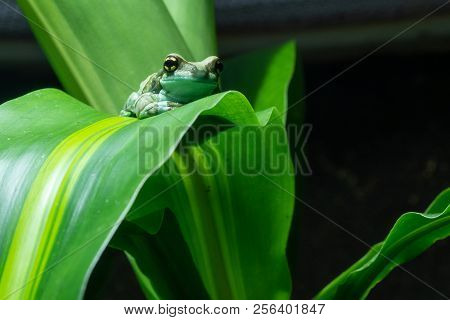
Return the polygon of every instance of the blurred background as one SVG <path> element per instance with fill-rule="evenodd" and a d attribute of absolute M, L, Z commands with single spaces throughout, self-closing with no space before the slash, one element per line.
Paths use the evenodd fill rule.
<path fill-rule="evenodd" d="M 223 57 L 276 44 L 294 38 L 298 44 L 298 72 L 302 73 L 303 81 L 293 83 L 290 89 L 291 97 L 307 96 L 301 104 L 305 109 L 304 121 L 314 126 L 305 150 L 313 175 L 297 178 L 297 194 L 302 200 L 370 245 L 382 241 L 400 214 L 410 211 L 423 211 L 439 192 L 450 186 L 450 104 L 450 3 L 444 0 L 296 0 L 216 0 L 216 12 L 219 52 Z M 293 298 L 309 298 L 367 251 L 366 246 L 298 201 L 291 232 L 288 252 L 293 280 Z M 32 35 L 25 19 L 6 5 L 17 7 L 14 0 L 0 0 L 0 103 L 39 88 L 61 86 Z M 450 297 L 450 241 L 440 241 L 424 254 L 404 266 L 408 272 L 397 268 L 382 284 L 374 289 L 369 297 L 373 299 L 443 299 L 437 290 Z M 131 270 L 122 254 L 108 248 L 94 273 L 86 298 L 142 298 Z M 295 114 L 291 114 L 291 122 L 299 121 Z"/>

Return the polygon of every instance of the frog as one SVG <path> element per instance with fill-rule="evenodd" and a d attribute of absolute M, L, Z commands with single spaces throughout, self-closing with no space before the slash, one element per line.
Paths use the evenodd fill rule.
<path fill-rule="evenodd" d="M 158 72 L 150 74 L 140 85 L 138 91 L 131 93 L 126 101 L 120 114 L 122 117 L 134 117 L 139 119 L 143 119 L 158 115 L 168 111 L 176 109 L 196 100 L 212 95 L 221 91 L 220 80 L 220 75 L 223 70 L 223 64 L 221 59 L 216 56 L 210 56 L 199 62 L 189 62 L 180 55 L 172 52 L 165 57 L 162 68 Z"/>

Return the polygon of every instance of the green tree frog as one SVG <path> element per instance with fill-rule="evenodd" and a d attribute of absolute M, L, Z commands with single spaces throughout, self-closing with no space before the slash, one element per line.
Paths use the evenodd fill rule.
<path fill-rule="evenodd" d="M 224 66 L 217 56 L 211 56 L 199 62 L 191 62 L 187 61 L 181 56 L 177 54 L 170 54 L 164 60 L 163 67 L 159 72 L 151 74 L 141 83 L 138 91 L 130 94 L 120 114 L 122 116 L 135 117 L 142 119 L 150 117 L 182 106 L 188 103 L 220 91 L 220 83 L 219 78 Z"/>

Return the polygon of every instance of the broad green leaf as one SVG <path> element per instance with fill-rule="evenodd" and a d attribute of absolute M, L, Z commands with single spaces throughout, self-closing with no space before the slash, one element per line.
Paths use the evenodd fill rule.
<path fill-rule="evenodd" d="M 277 108 L 280 117 L 285 123 L 288 100 L 287 97 L 289 84 L 295 68 L 295 51 L 296 47 L 294 42 L 289 42 L 279 46 L 242 55 L 227 60 L 222 77 L 222 82 L 224 90 L 237 90 L 243 93 L 249 100 L 257 112 L 272 107 Z"/>
<path fill-rule="evenodd" d="M 289 153 L 281 117 L 269 101 L 265 106 L 262 101 L 256 116 L 263 127 L 237 128 L 223 132 L 199 145 L 191 146 L 182 154 L 178 151 L 147 183 L 134 204 L 128 219 L 134 220 L 167 207 L 174 211 L 206 288 L 212 298 L 239 298 L 257 299 L 288 298 L 290 293 L 290 279 L 285 254 L 286 242 L 292 215 L 294 186 Z M 161 279 L 172 282 L 165 272 L 158 272 L 148 260 L 149 253 L 142 248 L 130 254 L 130 260 L 146 293 L 153 298 L 159 292 L 152 283 L 160 283 Z M 225 66 L 237 79 L 241 73 L 254 72 L 251 68 L 243 68 L 238 63 Z M 265 177 L 263 169 L 268 169 L 280 157 L 285 161 L 277 165 L 285 171 Z M 242 171 L 244 158 L 249 163 L 266 166 L 251 174 Z M 285 95 L 289 80 L 286 76 L 285 81 L 274 84 L 280 95 Z M 193 167 L 202 168 L 203 174 L 188 176 L 182 172 Z M 175 188 L 148 203 L 148 199 L 156 198 L 154 194 L 175 184 Z M 125 239 L 122 243 L 116 239 L 114 246 L 129 248 L 130 241 Z M 257 90 L 251 82 L 242 82 L 239 88 Z M 180 270 L 189 269 L 190 261 L 176 263 Z M 274 54 L 285 51 L 295 50 L 290 44 L 282 50 L 273 50 Z M 217 168 L 213 174 L 204 172 L 205 166 Z M 286 54 L 284 64 L 293 66 L 293 61 Z M 270 139 L 274 134 L 280 139 L 274 146 Z M 216 159 L 216 163 L 205 163 L 204 159 Z M 170 297 L 163 289 L 159 296 Z M 182 286 L 175 280 L 172 286 Z M 266 58 L 267 49 L 260 53 Z M 236 170 L 229 175 L 230 167 Z M 177 183 L 181 178 L 183 183 Z"/>
<path fill-rule="evenodd" d="M 161 227 L 153 234 L 148 233 L 148 227 L 151 223 L 142 223 L 142 219 L 133 223 L 128 222 L 124 222 L 112 240 L 110 245 L 124 251 L 130 262 L 142 287 L 144 293 L 148 299 L 208 299 L 208 296 L 198 273 L 193 262 L 188 248 L 180 232 L 178 224 L 173 214 L 167 213 Z M 146 274 L 159 275 L 148 278 Z M 154 215 L 147 215 L 148 218 Z"/>
<path fill-rule="evenodd" d="M 424 214 L 416 213 L 406 213 L 400 217 L 390 232 L 385 241 L 376 245 L 362 258 L 323 289 L 316 297 L 318 299 L 364 299 L 377 284 L 381 281 L 398 265 L 409 261 L 423 252 L 436 242 L 450 236 L 450 189 L 447 189 L 436 198 Z"/>
<path fill-rule="evenodd" d="M 208 56 L 216 54 L 217 48 L 215 31 L 214 8 L 214 2 L 210 0 L 181 1 L 179 0 L 163 0 L 174 21 L 193 55 L 196 60 L 201 60 Z"/>
<path fill-rule="evenodd" d="M 186 131 L 201 113 L 222 117 L 231 122 L 246 124 L 257 123 L 257 118 L 247 101 L 241 94 L 234 92 L 223 93 L 200 100 L 173 111 L 141 121 L 135 119 L 110 116 L 100 113 L 57 90 L 49 89 L 34 92 L 0 105 L 0 298 L 19 298 L 23 299 L 42 298 L 72 299 L 81 297 L 88 277 L 100 254 L 130 207 L 146 179 L 167 160 Z M 143 154 L 139 146 L 143 132 L 150 132 L 154 146 Z"/>
<path fill-rule="evenodd" d="M 175 214 L 194 261 L 210 296 L 216 299 L 287 299 L 290 294 L 290 278 L 285 253 L 288 235 L 293 209 L 293 199 L 292 195 L 294 191 L 292 167 L 283 124 L 265 126 L 237 127 L 225 131 L 199 144 L 186 146 L 174 154 L 164 166 L 147 182 L 131 210 L 131 220 L 148 212 L 156 212 L 163 208 L 170 208 Z M 137 250 L 132 257 L 144 268 L 145 253 Z M 168 188 L 172 191 L 163 194 L 155 201 L 148 203 L 148 199 L 153 199 L 159 190 Z M 148 282 L 156 281 L 161 276 L 156 272 L 147 272 Z"/>
<path fill-rule="evenodd" d="M 189 10 L 178 11 L 171 1 L 155 0 L 134 0 L 107 2 L 100 0 L 61 0 L 55 1 L 17 0 L 28 19 L 32 29 L 64 87 L 70 94 L 100 110 L 116 114 L 130 93 L 138 89 L 139 83 L 152 73 L 160 69 L 165 55 L 175 51 L 190 60 L 204 59 L 206 55 L 215 54 L 215 29 L 213 23 L 212 1 L 201 0 L 194 6 L 188 6 Z M 193 9 L 198 10 L 192 17 Z"/>
<path fill-rule="evenodd" d="M 118 110 L 131 90 L 126 85 L 135 89 L 140 81 L 149 73 L 157 71 L 164 55 L 173 51 L 183 54 L 189 59 L 204 59 L 196 55 L 215 53 L 215 45 L 211 1 L 197 1 L 195 6 L 177 3 L 178 9 L 172 6 L 173 1 L 152 0 L 147 2 L 132 1 L 112 7 L 105 7 L 103 2 L 86 0 L 75 3 L 65 0 L 53 5 L 38 1 L 20 0 L 24 11 L 39 24 L 61 36 L 57 39 L 50 37 L 38 27 L 33 27 L 55 68 L 63 70 L 61 79 L 67 78 L 72 87 L 65 85 L 70 92 L 100 109 L 111 111 Z M 277 211 L 268 204 L 265 208 L 268 222 L 260 221 L 261 231 L 254 233 L 256 239 L 261 238 L 261 248 L 269 249 L 271 253 L 261 260 L 262 267 L 254 260 L 261 257 L 251 251 L 244 260 L 248 266 L 234 269 L 229 266 L 254 246 L 248 244 L 254 238 L 245 238 L 247 242 L 237 245 L 226 241 L 236 241 L 237 237 L 231 228 L 241 228 L 242 232 L 253 227 L 248 221 L 255 216 L 253 208 L 260 208 L 250 202 L 250 197 L 233 199 L 233 203 L 221 203 L 216 196 L 200 206 L 174 209 L 181 230 L 191 252 L 192 258 L 211 297 L 287 297 L 289 293 L 289 277 L 284 252 L 290 219 L 292 200 L 287 200 Z M 294 52 L 283 54 L 287 49 L 279 51 L 286 59 L 286 64 L 270 67 L 268 63 L 279 64 L 279 54 L 268 52 L 262 63 L 267 65 L 262 73 L 255 71 L 249 82 L 241 87 L 249 86 L 256 90 L 253 83 L 259 74 L 265 77 L 258 95 L 256 113 L 241 109 L 240 113 L 235 113 L 230 105 L 242 105 L 241 97 L 236 94 L 223 96 L 227 101 L 216 106 L 211 112 L 204 110 L 203 115 L 219 114 L 237 125 L 249 125 L 260 126 L 260 120 L 272 119 L 273 107 L 285 109 L 285 98 L 274 98 L 279 93 L 285 97 L 291 70 Z M 194 222 L 185 216 L 193 213 L 208 223 L 212 212 L 218 219 L 216 225 L 224 230 L 215 235 L 206 229 L 198 235 L 189 232 Z M 155 291 L 154 277 L 147 280 L 141 275 L 148 269 L 142 259 L 128 254 L 137 273 L 149 296 L 162 295 Z M 265 178 L 260 175 L 259 179 L 247 179 L 261 184 L 263 190 L 259 196 L 264 196 L 265 203 L 278 203 L 278 199 L 285 199 L 286 195 L 279 197 L 280 191 L 268 196 L 272 189 L 258 180 Z M 211 254 L 210 248 L 205 258 L 198 241 L 205 236 L 210 237 L 212 243 L 205 246 L 220 246 L 220 260 Z M 245 201 L 242 208 L 250 207 L 249 212 L 228 228 L 224 222 L 231 218 L 225 215 L 234 209 L 233 216 L 239 214 L 241 209 L 236 209 L 237 205 Z M 198 201 L 202 191 L 195 188 L 196 184 L 187 180 L 193 188 L 182 187 L 178 192 L 185 192 L 184 197 Z M 280 234 L 265 236 L 263 229 L 272 230 L 276 218 L 283 219 L 279 226 Z M 222 177 L 220 188 L 233 188 L 233 184 L 243 183 L 244 176 L 232 184 L 227 177 Z M 155 192 L 161 191 L 162 185 L 158 184 L 148 191 L 144 188 L 142 197 L 147 200 Z M 72 41 L 77 54 L 60 46 L 60 38 Z M 289 190 L 293 189 L 292 177 L 280 177 L 280 184 Z M 177 163 L 181 170 L 186 165 L 176 152 L 168 163 Z M 82 76 L 74 77 L 66 65 L 71 63 L 74 70 L 79 63 Z M 220 267 L 220 273 L 216 278 L 207 265 Z M 97 69 L 79 57 L 80 52 L 91 61 L 95 61 Z M 287 149 L 281 146 L 273 152 L 288 155 Z M 269 274 L 264 285 L 256 275 Z M 202 147 L 191 147 L 200 154 L 204 152 Z M 98 16 L 98 11 L 105 11 L 106 18 Z M 146 226 L 154 231 L 157 226 L 151 224 Z M 289 168 L 290 162 L 286 159 L 283 166 Z M 225 154 L 219 145 L 216 152 Z M 78 25 L 82 18 L 84 25 L 81 29 Z M 225 266 L 219 266 L 222 260 L 229 264 Z M 273 245 L 268 244 L 267 239 L 273 239 Z M 149 214 L 148 207 L 141 215 Z M 127 84 L 120 87 L 120 79 Z M 152 201 L 152 206 L 162 201 Z M 110 29 L 111 20 L 116 24 Z M 153 176 L 146 185 L 153 183 Z M 213 103 L 206 98 L 205 104 Z M 250 155 L 258 162 L 260 158 Z M 284 73 L 280 77 L 276 70 Z M 260 138 L 266 133 L 260 131 Z M 239 161 L 238 155 L 232 161 Z M 236 247 L 236 253 L 229 251 Z M 202 180 L 201 176 L 192 181 Z M 234 76 L 239 78 L 241 71 Z M 44 11 L 50 15 L 39 14 Z M 252 67 L 261 69 L 257 64 Z M 271 89 L 269 83 L 275 85 Z"/>

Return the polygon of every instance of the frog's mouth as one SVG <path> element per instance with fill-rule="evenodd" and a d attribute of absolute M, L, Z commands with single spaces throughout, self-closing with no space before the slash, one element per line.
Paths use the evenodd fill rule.
<path fill-rule="evenodd" d="M 166 94 L 184 103 L 196 100 L 207 96 L 212 94 L 216 89 L 218 85 L 217 81 L 207 79 L 195 78 L 189 78 L 177 77 L 175 78 L 165 79 L 161 79 L 160 83 Z"/>

